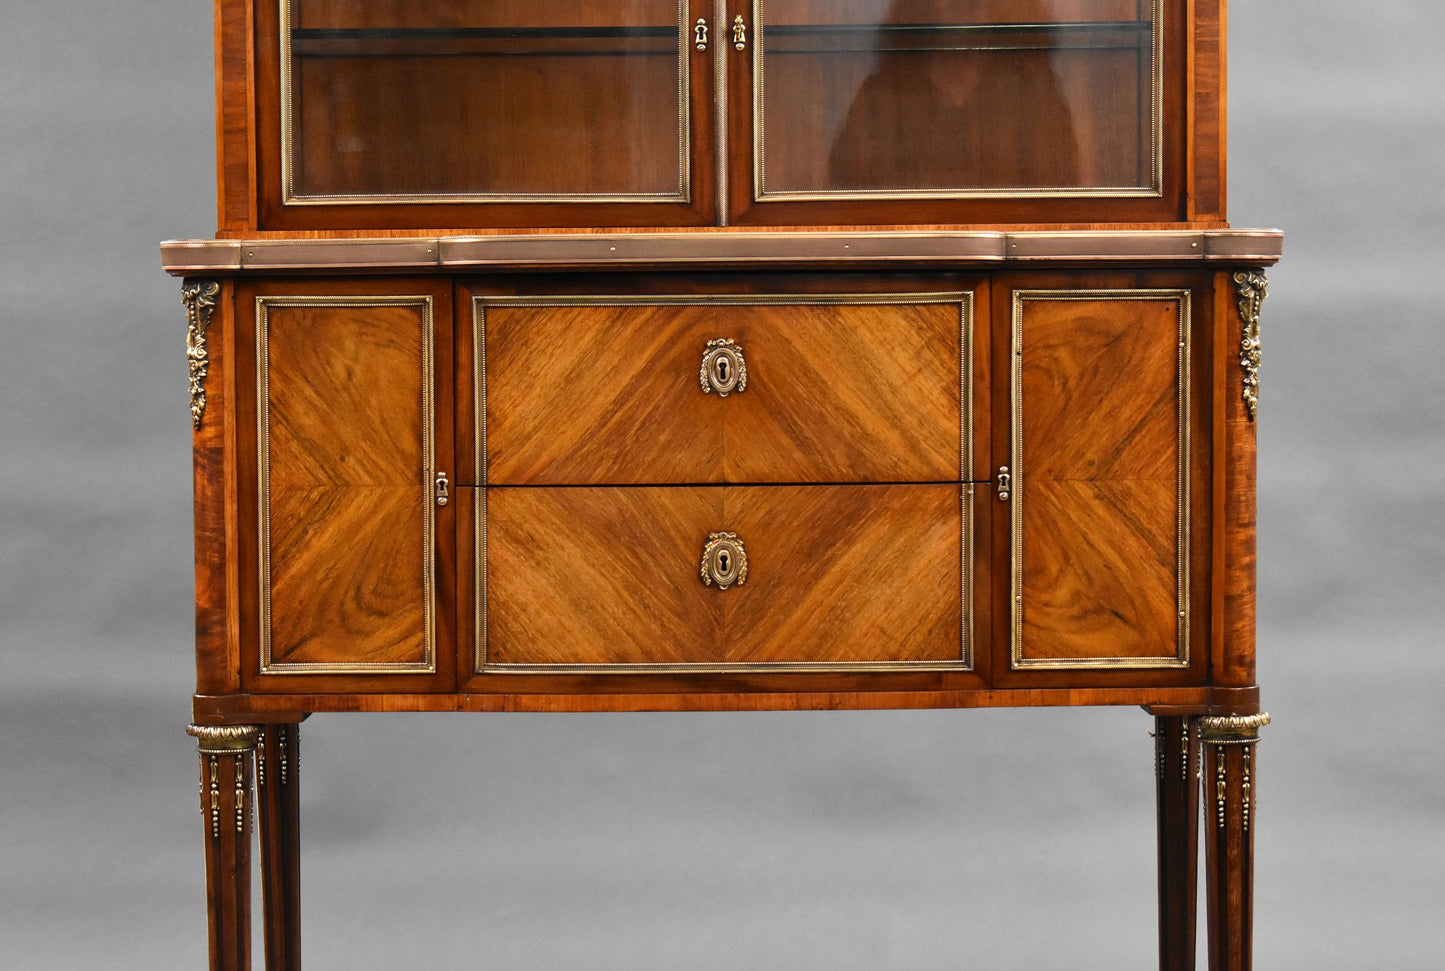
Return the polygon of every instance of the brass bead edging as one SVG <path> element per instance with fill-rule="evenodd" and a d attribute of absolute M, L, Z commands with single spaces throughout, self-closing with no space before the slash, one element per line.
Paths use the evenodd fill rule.
<path fill-rule="evenodd" d="M 1190 756 L 1190 726 L 1189 721 L 1185 720 L 1182 725 L 1181 738 L 1181 780 L 1187 783 L 1189 778 Z"/>
<path fill-rule="evenodd" d="M 1254 715 L 1240 716 L 1204 716 L 1198 719 L 1201 744 L 1208 745 L 1252 744 L 1258 741 L 1258 729 L 1272 722 L 1269 713 L 1262 712 Z"/>
<path fill-rule="evenodd" d="M 187 727 L 187 733 L 198 740 L 199 751 L 204 754 L 225 754 L 236 755 L 248 753 L 255 749 L 262 730 L 257 726 L 203 726 L 192 724 Z"/>
<path fill-rule="evenodd" d="M 209 817 L 212 837 L 217 839 L 220 835 L 220 799 L 219 776 L 219 757 L 211 754 L 208 759 L 209 799 L 203 792 L 202 807 L 203 814 L 209 809 Z"/>
<path fill-rule="evenodd" d="M 187 342 L 187 355 L 189 368 L 191 412 L 194 429 L 200 429 L 206 405 L 205 382 L 209 367 L 209 353 L 205 337 L 215 309 L 220 287 L 219 281 L 207 279 L 185 279 L 182 286 L 182 302 L 186 308 L 188 325 Z"/>
<path fill-rule="evenodd" d="M 1226 762 L 1224 748 L 1216 746 L 1216 829 L 1223 829 L 1226 824 L 1227 786 Z"/>
<path fill-rule="evenodd" d="M 1242 816 L 1242 828 L 1245 833 L 1249 832 L 1253 799 L 1251 773 L 1251 759 L 1252 747 L 1245 747 L 1242 752 L 1241 812 Z"/>
<path fill-rule="evenodd" d="M 1236 271 L 1232 278 L 1236 289 L 1238 309 L 1243 323 L 1243 330 L 1240 348 L 1240 362 L 1244 372 L 1242 394 L 1250 422 L 1257 419 L 1261 354 L 1260 321 L 1262 304 L 1267 295 L 1267 278 L 1262 269 Z"/>

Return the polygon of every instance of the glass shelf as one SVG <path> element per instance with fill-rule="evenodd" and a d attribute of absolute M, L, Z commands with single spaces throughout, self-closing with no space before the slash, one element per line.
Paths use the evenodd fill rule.
<path fill-rule="evenodd" d="M 809 53 L 876 53 L 1096 49 L 1136 49 L 1149 46 L 1153 25 L 1147 21 L 1116 21 L 1072 23 L 908 24 L 767 24 L 763 31 L 764 45 L 768 54 Z"/>
<path fill-rule="evenodd" d="M 649 54 L 677 56 L 679 31 L 676 25 L 629 27 L 581 27 L 319 28 L 298 28 L 291 31 L 291 50 L 294 57 L 346 56 L 351 57 L 412 55 L 424 56 L 477 55 L 504 56 L 551 56 L 570 53 L 594 56 Z"/>

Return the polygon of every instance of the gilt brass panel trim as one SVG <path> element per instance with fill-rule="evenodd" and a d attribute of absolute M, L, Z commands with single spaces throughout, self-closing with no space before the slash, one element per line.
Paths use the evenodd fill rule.
<path fill-rule="evenodd" d="M 161 244 L 162 268 L 173 275 L 234 273 L 260 270 L 410 267 L 442 266 L 451 269 L 558 268 L 592 266 L 613 268 L 626 265 L 785 266 L 826 262 L 832 266 L 890 266 L 985 269 L 1010 263 L 1133 264 L 1144 262 L 1263 266 L 1277 262 L 1282 252 L 1282 234 L 1275 230 L 1002 232 L 957 230 L 913 231 L 743 231 L 731 230 L 580 234 L 568 232 L 472 236 L 368 238 L 208 240 L 171 241 Z"/>
<path fill-rule="evenodd" d="M 474 448 L 474 477 L 479 485 L 474 490 L 473 524 L 474 560 L 474 673 L 482 672 L 487 663 L 487 606 L 488 602 L 487 565 L 487 392 L 486 369 L 486 298 L 474 296 L 472 312 Z"/>
<path fill-rule="evenodd" d="M 436 507 L 432 501 L 423 502 L 423 566 L 424 656 L 422 661 L 361 663 L 339 662 L 289 663 L 273 659 L 271 623 L 271 537 L 269 392 L 269 313 L 272 308 L 296 307 L 367 308 L 382 306 L 421 307 L 422 326 L 422 444 L 425 464 L 418 481 L 422 496 L 431 497 L 435 470 L 434 298 L 429 294 L 415 295 L 370 295 L 348 296 L 308 295 L 260 296 L 256 298 L 259 576 L 259 610 L 260 672 L 264 674 L 434 674 L 437 670 L 436 641 Z"/>
<path fill-rule="evenodd" d="M 279 0 L 280 64 L 281 202 L 284 206 L 431 204 L 604 203 L 691 203 L 690 76 L 691 28 L 687 20 L 687 0 L 677 0 L 678 46 L 678 188 L 676 192 L 639 193 L 549 193 L 545 192 L 489 193 L 482 192 L 297 194 L 294 185 L 294 92 L 292 34 L 292 0 Z"/>
<path fill-rule="evenodd" d="M 1004 260 L 1004 233 L 981 231 L 885 232 L 763 231 L 734 231 L 690 231 L 624 234 L 582 234 L 562 233 L 449 237 L 440 239 L 441 265 L 472 268 L 590 266 L 613 268 L 627 264 L 730 265 L 793 265 L 826 261 L 830 264 L 900 264 L 914 270 L 919 264 L 946 265 L 991 264 Z"/>
<path fill-rule="evenodd" d="M 439 261 L 440 241 L 436 238 L 334 238 L 307 240 L 273 238 L 247 241 L 241 246 L 240 259 L 245 270 L 275 270 L 317 268 L 334 269 L 354 268 L 359 269 L 392 267 L 421 268 L 436 266 Z"/>
<path fill-rule="evenodd" d="M 476 296 L 473 302 L 489 307 L 616 306 L 757 305 L 762 306 L 954 304 L 968 302 L 972 295 L 970 291 L 924 291 L 908 292 L 790 294 L 756 294 L 732 293 L 635 295 L 636 294 L 574 295 Z"/>
<path fill-rule="evenodd" d="M 488 663 L 475 674 L 531 675 L 621 675 L 790 674 L 949 673 L 965 673 L 972 670 L 959 661 L 871 661 L 867 662 L 770 662 L 658 664 L 648 663 L 626 664 L 510 664 Z"/>
<path fill-rule="evenodd" d="M 591 265 L 612 267 L 629 264 L 808 264 L 824 260 L 830 263 L 869 264 L 990 265 L 1005 260 L 1004 234 L 990 231 L 876 232 L 758 232 L 731 230 L 592 234 L 560 233 L 398 237 L 392 238 L 335 237 L 312 239 L 270 238 L 218 241 L 192 240 L 163 242 L 161 249 L 163 268 L 171 274 L 344 268 L 431 267 L 494 269 Z"/>
<path fill-rule="evenodd" d="M 713 54 L 715 103 L 714 110 L 714 156 L 716 201 L 714 207 L 718 226 L 729 226 L 731 203 L 730 196 L 729 131 L 729 111 L 728 54 L 727 44 L 719 42 L 715 45 Z M 726 0 L 715 0 L 714 7 L 715 24 L 725 24 Z"/>
<path fill-rule="evenodd" d="M 613 295 L 571 295 L 507 296 L 473 295 L 473 333 L 476 440 L 475 469 L 480 484 L 475 501 L 474 610 L 474 674 L 623 674 L 794 673 L 972 672 L 974 665 L 974 571 L 975 521 L 973 505 L 973 447 L 974 293 L 970 291 L 929 291 L 908 293 Z M 959 659 L 944 661 L 704 663 L 688 664 L 497 664 L 488 659 L 487 636 L 485 324 L 487 307 L 602 306 L 684 306 L 712 304 L 788 306 L 823 305 L 904 305 L 921 303 L 959 306 L 960 389 L 960 499 L 961 523 L 959 572 L 961 589 Z"/>
<path fill-rule="evenodd" d="M 240 242 L 224 240 L 168 240 L 160 244 L 163 271 L 173 275 L 184 275 L 192 273 L 206 273 L 233 272 L 241 269 Z"/>
<path fill-rule="evenodd" d="M 1190 661 L 1190 469 L 1191 293 L 1188 289 L 1014 290 L 1011 323 L 1010 409 L 1012 494 L 1010 500 L 1010 667 L 1015 670 L 1128 670 L 1188 668 Z M 1024 307 L 1029 301 L 1175 300 L 1178 304 L 1178 351 L 1176 361 L 1177 402 L 1176 547 L 1176 589 L 1177 623 L 1176 652 L 1173 658 L 1138 657 L 1028 658 L 1023 656 L 1023 503 L 1024 477 L 1022 421 L 1022 384 Z"/>
<path fill-rule="evenodd" d="M 962 615 L 960 635 L 961 641 L 961 660 L 965 670 L 972 670 L 974 665 L 974 624 L 975 604 L 974 581 L 975 528 L 974 515 L 974 370 L 975 346 L 974 323 L 974 293 L 966 292 L 959 305 L 960 347 L 960 426 L 961 588 Z"/>
<path fill-rule="evenodd" d="M 996 199 L 1157 198 L 1163 197 L 1163 105 L 1164 87 L 1163 12 L 1164 0 L 1151 0 L 1151 69 L 1149 125 L 1149 186 L 963 188 L 922 190 L 897 187 L 873 190 L 819 190 L 769 191 L 766 184 L 765 163 L 766 159 L 764 117 L 765 80 L 763 67 L 767 33 L 763 0 L 753 0 L 754 43 L 752 56 L 753 78 L 753 136 L 752 141 L 753 197 L 756 202 L 866 201 Z"/>

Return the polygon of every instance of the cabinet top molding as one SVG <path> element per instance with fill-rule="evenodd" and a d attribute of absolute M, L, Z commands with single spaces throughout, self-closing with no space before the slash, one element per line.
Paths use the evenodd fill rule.
<path fill-rule="evenodd" d="M 663 265 L 690 266 L 804 265 L 824 261 L 833 266 L 992 266 L 1015 263 L 1107 264 L 1115 262 L 1204 263 L 1271 265 L 1281 258 L 1283 234 L 1270 228 L 1186 231 L 1109 231 L 753 232 L 690 232 L 603 234 L 554 233 L 514 235 L 299 239 L 174 240 L 161 243 L 162 265 L 170 274 L 239 273 L 248 271 L 433 268 L 467 270 Z"/>

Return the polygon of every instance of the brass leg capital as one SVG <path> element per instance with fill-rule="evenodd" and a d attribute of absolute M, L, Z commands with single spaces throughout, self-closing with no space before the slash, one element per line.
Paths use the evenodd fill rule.
<path fill-rule="evenodd" d="M 192 724 L 187 727 L 187 733 L 198 740 L 198 750 L 203 754 L 230 755 L 248 754 L 255 749 L 262 730 L 257 726 L 203 726 Z"/>
<path fill-rule="evenodd" d="M 1201 716 L 1198 721 L 1201 743 L 1208 745 L 1250 744 L 1257 742 L 1259 729 L 1272 721 L 1268 713 L 1262 712 L 1254 715 L 1210 716 Z"/>

